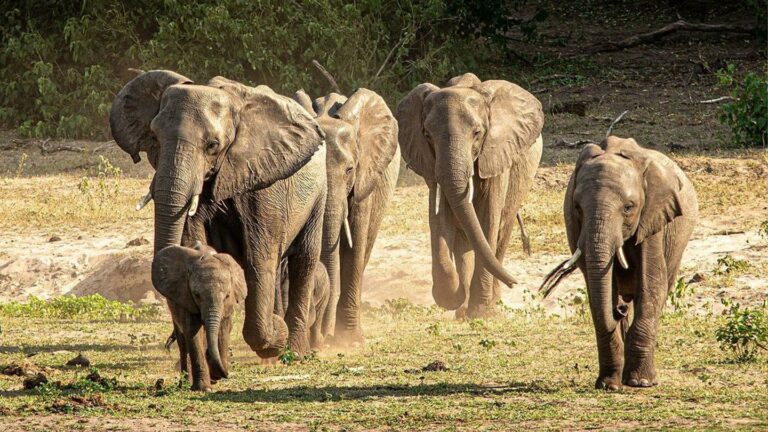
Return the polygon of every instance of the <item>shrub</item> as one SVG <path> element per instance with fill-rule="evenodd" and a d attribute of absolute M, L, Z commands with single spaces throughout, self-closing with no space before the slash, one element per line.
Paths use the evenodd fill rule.
<path fill-rule="evenodd" d="M 49 300 L 45 300 L 32 296 L 25 302 L 12 302 L 0 304 L 0 315 L 8 317 L 25 318 L 97 320 L 122 321 L 127 320 L 139 321 L 154 320 L 159 318 L 161 314 L 160 309 L 153 305 L 138 305 L 108 300 L 97 293 L 89 296 L 78 297 L 70 296 L 63 296 L 55 297 Z"/>
<path fill-rule="evenodd" d="M 737 362 L 750 362 L 755 360 L 758 350 L 768 350 L 768 319 L 765 302 L 760 309 L 742 308 L 739 303 L 735 303 L 728 301 L 722 301 L 726 308 L 722 315 L 720 325 L 715 332 L 716 339 L 720 344 L 721 349 L 734 355 L 733 360 Z"/>
<path fill-rule="evenodd" d="M 719 119 L 721 123 L 728 126 L 732 131 L 731 145 L 735 147 L 768 147 L 768 75 L 765 71 L 757 73 L 749 72 L 743 79 L 739 79 L 735 76 L 736 66 L 731 64 L 726 68 L 718 71 L 717 75 L 721 86 L 729 90 L 732 101 L 721 106 Z"/>

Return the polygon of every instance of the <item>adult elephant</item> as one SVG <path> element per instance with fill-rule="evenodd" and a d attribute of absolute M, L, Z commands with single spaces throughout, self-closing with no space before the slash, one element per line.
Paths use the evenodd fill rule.
<path fill-rule="evenodd" d="M 250 347 L 262 357 L 274 357 L 287 345 L 301 355 L 309 350 L 307 325 L 315 268 L 319 260 L 326 192 L 324 135 L 313 119 L 295 102 L 263 86 L 254 88 L 217 76 L 204 85 L 195 85 L 187 78 L 171 71 L 149 71 L 127 83 L 116 97 L 110 113 L 111 130 L 117 144 L 138 163 L 142 150 L 156 171 L 148 196 L 141 203 L 155 199 L 155 224 L 154 247 L 156 252 L 170 245 L 192 246 L 196 240 L 233 256 L 244 269 L 247 287 L 243 336 Z M 284 318 L 273 313 L 276 276 L 281 258 L 287 259 L 291 281 L 290 304 Z"/>
<path fill-rule="evenodd" d="M 398 129 L 397 122 L 382 97 L 369 89 L 359 88 L 349 98 L 335 93 L 313 100 L 302 90 L 293 96 L 316 120 L 326 135 L 328 196 L 324 218 L 322 260 L 328 271 L 331 288 L 331 297 L 323 324 L 323 334 L 333 335 L 332 342 L 338 346 L 363 341 L 360 319 L 361 289 L 363 273 L 369 259 L 386 206 L 393 194 L 400 168 L 400 151 L 397 143 Z"/>
<path fill-rule="evenodd" d="M 564 212 L 568 241 L 573 256 L 550 273 L 541 288 L 545 295 L 549 295 L 558 282 L 578 266 L 581 270 L 587 283 L 589 302 L 597 340 L 599 372 L 595 387 L 617 391 L 624 384 L 635 387 L 648 387 L 657 383 L 654 361 L 656 335 L 666 298 L 675 283 L 683 252 L 698 219 L 698 206 L 695 190 L 686 176 L 674 162 L 659 152 L 642 148 L 633 140 L 610 136 L 599 145 L 589 144 L 582 149 L 569 182 L 564 201 Z"/>
<path fill-rule="evenodd" d="M 475 75 L 468 73 L 451 79 L 443 89 L 428 83 L 417 86 L 397 105 L 396 116 L 400 126 L 399 140 L 404 158 L 409 168 L 424 178 L 429 188 L 429 223 L 431 233 L 433 296 L 438 305 L 447 309 L 465 311 L 469 317 L 485 317 L 493 314 L 499 296 L 497 279 L 509 286 L 516 282 L 502 265 L 518 210 L 530 189 L 542 152 L 541 130 L 543 125 L 543 114 L 540 102 L 532 95 L 515 84 L 500 80 L 480 81 Z"/>

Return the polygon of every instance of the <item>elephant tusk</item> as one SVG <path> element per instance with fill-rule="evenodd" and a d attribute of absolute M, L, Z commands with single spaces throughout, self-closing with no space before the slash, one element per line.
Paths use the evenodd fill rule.
<path fill-rule="evenodd" d="M 578 247 L 572 256 L 565 264 L 564 269 L 570 269 L 575 266 L 576 263 L 581 256 L 582 255 L 582 251 Z"/>
<path fill-rule="evenodd" d="M 582 253 L 579 247 L 574 252 L 571 258 L 559 265 L 549 273 L 539 289 L 545 298 L 549 296 L 556 286 L 565 278 L 575 270 L 575 266 Z"/>
<path fill-rule="evenodd" d="M 435 215 L 439 215 L 440 202 L 440 198 L 441 192 L 439 183 L 438 182 L 436 188 L 435 207 Z"/>
<path fill-rule="evenodd" d="M 199 202 L 199 195 L 195 194 L 191 199 L 189 208 L 188 213 L 187 213 L 189 217 L 191 217 L 195 215 L 197 211 Z"/>
<path fill-rule="evenodd" d="M 149 192 L 141 198 L 137 203 L 134 210 L 138 211 L 142 210 L 153 198 L 151 192 Z"/>
<path fill-rule="evenodd" d="M 629 268 L 627 260 L 624 254 L 622 246 L 617 247 L 616 255 L 618 260 L 621 267 L 625 270 Z"/>
<path fill-rule="evenodd" d="M 343 224 L 345 235 L 347 239 L 348 244 L 350 248 L 353 248 L 353 244 L 351 232 L 348 221 L 349 220 L 345 217 L 343 220 Z"/>
<path fill-rule="evenodd" d="M 473 179 L 471 176 L 468 183 L 468 202 L 471 204 L 473 200 L 473 196 L 474 192 L 473 187 Z"/>

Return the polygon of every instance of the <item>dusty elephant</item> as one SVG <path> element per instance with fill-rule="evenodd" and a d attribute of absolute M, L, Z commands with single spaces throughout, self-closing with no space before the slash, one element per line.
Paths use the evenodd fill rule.
<path fill-rule="evenodd" d="M 170 246 L 158 252 L 154 258 L 152 266 L 153 285 L 167 299 L 174 321 L 174 332 L 179 346 L 181 371 L 188 371 L 192 380 L 192 390 L 210 391 L 212 382 L 228 376 L 229 362 L 229 344 L 233 315 L 236 305 L 241 304 L 246 294 L 245 278 L 242 269 L 230 255 L 217 253 L 210 247 L 199 245 L 195 249 L 179 246 Z M 187 366 L 190 359 L 191 369 Z"/>
<path fill-rule="evenodd" d="M 660 316 L 669 291 L 674 285 L 683 253 L 698 219 L 698 206 L 695 190 L 686 176 L 676 164 L 661 153 L 640 147 L 633 139 L 624 139 L 610 136 L 598 146 L 591 144 L 582 149 L 567 188 L 564 205 L 564 213 L 568 240 L 573 256 L 550 273 L 541 288 L 546 297 L 559 281 L 579 266 L 587 283 L 590 308 L 596 334 L 600 370 L 595 387 L 616 390 L 624 384 L 635 387 L 647 387 L 657 384 L 654 355 Z"/>
<path fill-rule="evenodd" d="M 515 84 L 500 80 L 480 81 L 474 74 L 465 74 L 451 79 L 443 89 L 427 83 L 417 86 L 398 105 L 396 113 L 400 128 L 399 137 L 403 157 L 409 168 L 424 178 L 429 188 L 429 221 L 431 234 L 433 297 L 438 305 L 449 310 L 466 310 L 468 317 L 485 317 L 493 314 L 499 296 L 498 280 L 510 286 L 516 282 L 502 264 L 519 208 L 528 193 L 541 157 L 543 114 L 540 102 L 532 95 Z"/>
<path fill-rule="evenodd" d="M 387 205 L 393 194 L 400 168 L 400 151 L 397 143 L 398 129 L 397 122 L 383 99 L 377 93 L 361 87 L 348 98 L 335 92 L 312 101 L 305 92 L 299 91 L 293 96 L 307 111 L 313 114 L 326 135 L 328 196 L 324 219 L 322 260 L 328 271 L 332 296 L 322 325 L 324 335 L 333 335 L 333 344 L 340 345 L 363 341 L 360 317 L 362 278 Z"/>
<path fill-rule="evenodd" d="M 320 256 L 326 192 L 324 135 L 315 121 L 295 102 L 263 86 L 253 88 L 217 76 L 204 85 L 195 85 L 187 78 L 171 71 L 150 71 L 140 75 L 125 85 L 115 98 L 110 115 L 111 130 L 117 144 L 138 163 L 142 150 L 156 171 L 149 193 L 139 205 L 155 199 L 155 225 L 154 246 L 156 252 L 170 245 L 191 245 L 198 240 L 232 256 L 244 269 L 248 291 L 245 301 L 244 339 L 261 357 L 275 357 L 286 345 L 301 355 L 309 351 L 307 327 L 315 269 Z M 286 259 L 291 280 L 291 302 L 284 318 L 273 313 L 276 277 L 281 259 Z"/>

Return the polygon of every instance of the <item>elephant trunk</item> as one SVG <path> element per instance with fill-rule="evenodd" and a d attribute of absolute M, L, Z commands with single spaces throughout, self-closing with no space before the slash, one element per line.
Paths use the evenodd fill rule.
<path fill-rule="evenodd" d="M 610 335 L 615 330 L 617 323 L 613 311 L 613 274 L 614 254 L 616 250 L 614 239 L 607 233 L 605 218 L 597 217 L 587 223 L 585 228 L 586 232 L 591 234 L 586 237 L 584 249 L 584 259 L 589 297 L 590 308 L 597 335 Z"/>
<path fill-rule="evenodd" d="M 321 261 L 325 266 L 328 274 L 330 291 L 328 304 L 325 315 L 317 318 L 322 320 L 322 334 L 326 337 L 333 334 L 336 321 L 336 316 L 337 306 L 340 296 L 340 235 L 342 223 L 346 217 L 346 213 L 345 209 L 339 209 L 340 205 L 334 205 L 333 201 L 338 201 L 337 197 L 329 198 L 326 207 L 323 231 Z M 346 195 L 342 198 L 346 201 Z"/>
<path fill-rule="evenodd" d="M 217 309 L 211 308 L 208 313 L 205 322 L 207 341 L 207 346 L 208 356 L 210 360 L 211 372 L 212 375 L 224 378 L 228 377 L 227 369 L 223 363 L 219 350 L 219 331 L 221 320 L 221 312 Z"/>
<path fill-rule="evenodd" d="M 163 145 L 158 162 L 157 172 L 154 179 L 154 188 L 152 192 L 155 202 L 155 224 L 154 247 L 155 253 L 168 246 L 175 245 L 180 245 L 188 208 L 193 196 L 197 193 L 196 176 L 194 162 L 194 153 L 184 145 L 179 142 L 170 142 Z"/>
<path fill-rule="evenodd" d="M 516 281 L 504 268 L 502 264 L 497 260 L 494 252 L 484 234 L 473 205 L 469 198 L 471 191 L 470 183 L 473 179 L 472 173 L 460 168 L 453 168 L 443 178 L 438 180 L 442 187 L 445 197 L 474 251 L 481 264 L 495 277 L 508 286 L 512 286 Z M 457 166 L 452 163 L 448 166 Z"/>

